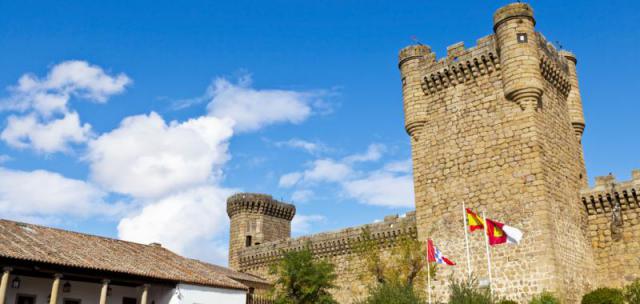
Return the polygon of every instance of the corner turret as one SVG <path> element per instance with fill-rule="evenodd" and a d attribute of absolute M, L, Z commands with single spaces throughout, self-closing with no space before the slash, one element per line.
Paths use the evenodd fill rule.
<path fill-rule="evenodd" d="M 577 60 L 575 55 L 568 51 L 563 50 L 558 53 L 567 60 L 568 73 L 571 86 L 571 90 L 567 99 L 569 108 L 570 119 L 578 140 L 581 141 L 582 136 L 585 128 L 585 122 L 581 97 L 578 82 L 576 65 L 577 67 Z"/>
<path fill-rule="evenodd" d="M 540 67 L 540 59 L 538 49 L 538 37 L 535 31 L 535 22 L 533 10 L 527 3 L 512 3 L 497 10 L 494 15 L 494 31 L 496 35 L 497 47 L 499 51 L 505 95 L 506 99 L 516 102 L 523 110 L 533 110 L 539 107 L 544 88 Z"/>
<path fill-rule="evenodd" d="M 416 139 L 419 133 L 426 120 L 426 116 L 424 94 L 421 86 L 423 73 L 427 64 L 435 61 L 435 55 L 427 45 L 411 45 L 401 50 L 399 54 L 399 68 L 401 73 L 403 97 L 404 101 L 405 125 L 405 129 L 412 138 Z"/>
<path fill-rule="evenodd" d="M 229 247 L 229 267 L 239 271 L 239 256 L 243 248 L 257 245 L 266 242 L 290 238 L 291 234 L 291 222 L 295 215 L 296 209 L 294 205 L 289 204 L 275 200 L 271 195 L 251 193 L 238 193 L 227 198 L 227 213 L 231 221 Z"/>

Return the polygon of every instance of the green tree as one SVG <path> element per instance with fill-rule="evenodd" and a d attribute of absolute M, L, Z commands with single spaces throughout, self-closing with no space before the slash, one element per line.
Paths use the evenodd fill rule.
<path fill-rule="evenodd" d="M 492 304 L 493 302 L 489 290 L 486 288 L 480 288 L 475 277 L 473 277 L 467 280 L 457 280 L 451 276 L 450 281 L 449 290 L 450 292 L 448 304 Z"/>
<path fill-rule="evenodd" d="M 382 284 L 377 284 L 370 288 L 368 297 L 363 301 L 355 301 L 359 304 L 424 304 L 425 300 L 420 295 L 416 293 L 414 288 L 411 286 L 398 281 L 392 281 Z"/>
<path fill-rule="evenodd" d="M 334 282 L 336 278 L 333 265 L 325 260 L 314 259 L 313 254 L 307 245 L 305 248 L 299 251 L 291 251 L 283 254 L 283 258 L 270 269 L 270 273 L 276 277 L 273 293 L 277 304 L 335 304 L 337 303 L 333 298 L 329 291 L 335 287 Z"/>
<path fill-rule="evenodd" d="M 640 304 L 640 279 L 636 279 L 635 281 L 625 287 L 623 293 L 624 291 L 624 296 L 627 303 L 632 304 Z"/>
<path fill-rule="evenodd" d="M 529 304 L 560 304 L 561 302 L 554 294 L 548 291 L 543 291 L 543 292 L 539 294 L 534 296 L 529 302 Z"/>
<path fill-rule="evenodd" d="M 608 288 L 599 288 L 584 295 L 581 302 L 583 304 L 624 304 L 624 299 L 622 290 L 613 288 Z"/>
<path fill-rule="evenodd" d="M 362 279 L 366 281 L 371 280 L 378 284 L 384 284 L 388 282 L 396 282 L 399 284 L 421 289 L 425 286 L 415 286 L 424 283 L 427 274 L 424 270 L 427 264 L 426 249 L 423 242 L 418 241 L 415 236 L 407 233 L 398 236 L 396 240 L 392 241 L 387 239 L 377 239 L 373 237 L 369 229 L 365 227 L 362 231 L 360 238 L 353 246 L 355 254 L 355 258 L 365 263 L 365 271 Z M 432 279 L 435 279 L 436 273 L 436 267 L 434 263 L 430 268 Z M 391 247 L 391 250 L 385 255 L 381 248 Z M 392 245 L 388 242 L 394 242 Z"/>

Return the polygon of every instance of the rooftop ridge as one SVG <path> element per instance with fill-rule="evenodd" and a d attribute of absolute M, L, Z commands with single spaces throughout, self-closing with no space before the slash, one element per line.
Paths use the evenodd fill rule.
<path fill-rule="evenodd" d="M 158 243 L 153 243 L 147 244 L 131 241 L 116 238 L 112 237 L 104 236 L 82 232 L 47 226 L 37 224 L 29 223 L 7 219 L 0 218 L 0 222 L 5 222 L 12 223 L 18 226 L 25 227 L 35 227 L 39 229 L 55 230 L 60 232 L 81 235 L 93 238 L 125 243 L 133 244 L 150 248 L 161 248 L 173 253 L 172 251 L 162 246 L 156 246 L 153 244 L 160 244 Z"/>

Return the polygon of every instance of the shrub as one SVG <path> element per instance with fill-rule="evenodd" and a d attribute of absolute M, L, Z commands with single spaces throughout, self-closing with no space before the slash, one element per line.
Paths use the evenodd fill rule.
<path fill-rule="evenodd" d="M 426 302 L 421 296 L 417 294 L 411 285 L 395 281 L 391 281 L 380 284 L 378 284 L 371 288 L 369 296 L 363 301 L 356 302 L 362 304 L 422 304 Z"/>
<path fill-rule="evenodd" d="M 640 279 L 636 279 L 635 281 L 625 287 L 623 292 L 625 300 L 630 304 L 640 304 Z"/>
<path fill-rule="evenodd" d="M 479 287 L 475 278 L 472 278 L 466 281 L 462 280 L 459 281 L 453 278 L 450 278 L 450 284 L 449 286 L 450 292 L 448 304 L 491 304 L 493 303 L 488 289 L 481 288 Z"/>
<path fill-rule="evenodd" d="M 543 291 L 543 292 L 533 297 L 529 302 L 529 304 L 559 304 L 562 302 L 552 293 L 547 291 Z"/>
<path fill-rule="evenodd" d="M 584 295 L 581 302 L 583 304 L 624 304 L 624 299 L 622 291 L 623 290 L 611 288 L 599 288 L 595 290 Z"/>
<path fill-rule="evenodd" d="M 502 300 L 501 301 L 497 303 L 500 304 L 518 304 L 518 302 L 513 300 L 505 299 L 504 299 Z"/>
<path fill-rule="evenodd" d="M 270 273 L 276 277 L 274 287 L 275 303 L 282 304 L 337 304 L 329 292 L 329 290 L 335 287 L 334 282 L 336 278 L 333 265 L 326 261 L 315 259 L 312 253 L 307 246 L 303 250 L 286 252 L 281 260 L 271 268 Z"/>

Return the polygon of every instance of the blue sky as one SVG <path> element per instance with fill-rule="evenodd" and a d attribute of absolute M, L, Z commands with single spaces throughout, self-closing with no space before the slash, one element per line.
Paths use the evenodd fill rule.
<path fill-rule="evenodd" d="M 476 39 L 492 33 L 492 13 L 506 1 L 385 1 L 1 1 L 0 6 L 0 88 L 2 132 L 0 146 L 0 211 L 3 217 L 143 242 L 159 241 L 180 253 L 224 264 L 228 231 L 223 198 L 236 191 L 264 192 L 297 204 L 298 214 L 294 234 L 310 233 L 367 223 L 393 213 L 403 213 L 412 209 L 410 147 L 404 131 L 397 52 L 415 36 L 442 56 L 447 46 L 463 40 L 470 47 Z M 634 1 L 533 1 L 539 32 L 578 55 L 578 69 L 587 125 L 583 142 L 589 178 L 613 172 L 620 180 L 628 179 L 633 168 L 640 168 L 637 99 L 633 89 L 639 87 L 637 50 L 640 45 L 640 6 Z"/>

